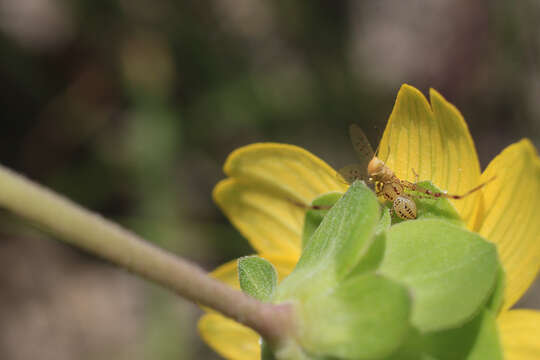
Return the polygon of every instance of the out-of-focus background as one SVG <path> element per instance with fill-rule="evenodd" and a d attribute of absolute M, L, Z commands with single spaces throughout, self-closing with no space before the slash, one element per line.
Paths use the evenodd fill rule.
<path fill-rule="evenodd" d="M 353 121 L 363 127 L 374 144 L 379 139 L 401 83 L 409 83 L 426 93 L 430 86 L 437 89 L 463 112 L 474 137 L 483 168 L 501 149 L 525 136 L 540 146 L 540 3 L 536 1 L 337 1 L 268 1 L 260 0 L 162 1 L 139 0 L 0 0 L 0 162 L 124 225 L 158 244 L 198 263 L 209 270 L 233 258 L 251 253 L 250 247 L 210 200 L 212 188 L 223 176 L 221 167 L 228 153 L 240 146 L 259 141 L 287 142 L 304 147 L 337 168 L 355 160 L 346 128 Z M 195 334 L 199 308 L 100 260 L 58 242 L 4 211 L 0 213 L 0 359 L 22 359 L 218 359 Z M 540 309 L 540 286 L 536 286 L 518 305 Z"/>

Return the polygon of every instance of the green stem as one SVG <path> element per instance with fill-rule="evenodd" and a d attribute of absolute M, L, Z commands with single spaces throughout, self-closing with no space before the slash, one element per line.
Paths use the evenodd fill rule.
<path fill-rule="evenodd" d="M 81 248 L 123 267 L 132 272 L 172 290 L 181 296 L 198 304 L 212 308 L 252 328 L 269 341 L 274 342 L 280 341 L 291 327 L 291 307 L 287 305 L 274 305 L 262 303 L 210 277 L 199 267 L 145 241 L 135 234 L 104 218 L 83 208 L 71 201 L 23 177 L 0 165 L 0 205 L 20 216 L 48 229 L 52 233 L 71 245 Z"/>

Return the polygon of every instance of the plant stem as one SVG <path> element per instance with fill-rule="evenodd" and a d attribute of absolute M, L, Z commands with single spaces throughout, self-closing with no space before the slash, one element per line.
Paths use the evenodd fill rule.
<path fill-rule="evenodd" d="M 274 305 L 262 303 L 208 276 L 206 272 L 197 266 L 147 242 L 135 234 L 104 218 L 83 208 L 71 201 L 31 181 L 0 165 L 0 205 L 20 216 L 48 229 L 50 232 L 71 245 L 81 248 L 123 267 L 132 272 L 172 290 L 182 297 L 197 303 L 214 309 L 252 328 L 269 341 L 277 343 L 291 328 L 292 309 L 290 305 Z"/>

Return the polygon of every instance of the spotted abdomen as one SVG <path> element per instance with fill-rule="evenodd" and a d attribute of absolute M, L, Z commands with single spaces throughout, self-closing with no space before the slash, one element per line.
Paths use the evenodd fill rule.
<path fill-rule="evenodd" d="M 403 219 L 415 219 L 417 215 L 417 208 L 415 203 L 413 199 L 405 195 L 399 195 L 394 199 L 393 204 L 393 209 L 397 216 Z"/>

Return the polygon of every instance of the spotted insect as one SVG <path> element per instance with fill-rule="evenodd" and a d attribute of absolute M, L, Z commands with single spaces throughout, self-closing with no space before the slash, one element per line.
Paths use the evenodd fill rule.
<path fill-rule="evenodd" d="M 428 198 L 435 199 L 440 198 L 457 199 L 461 199 L 477 191 L 489 183 L 493 178 L 473 188 L 461 195 L 448 194 L 444 192 L 435 192 L 418 185 L 418 176 L 414 171 L 416 178 L 415 182 L 399 179 L 391 169 L 380 159 L 376 155 L 362 130 L 358 126 L 354 124 L 350 126 L 349 131 L 353 146 L 361 163 L 345 166 L 337 172 L 347 183 L 351 184 L 357 180 L 362 180 L 374 184 L 377 196 L 382 196 L 387 200 L 392 202 L 392 209 L 397 216 L 403 219 L 415 219 L 417 216 L 417 208 L 414 198 Z M 421 193 L 423 195 L 414 195 L 409 192 Z"/>

